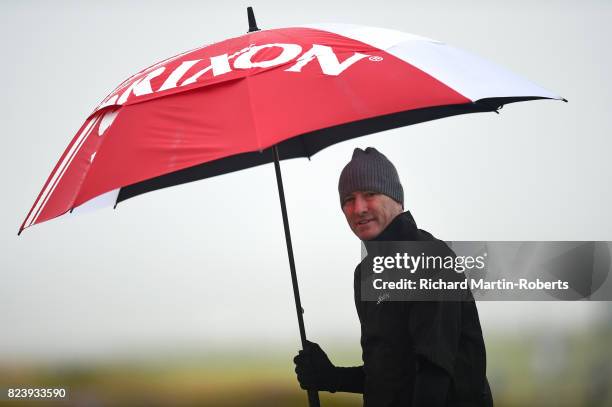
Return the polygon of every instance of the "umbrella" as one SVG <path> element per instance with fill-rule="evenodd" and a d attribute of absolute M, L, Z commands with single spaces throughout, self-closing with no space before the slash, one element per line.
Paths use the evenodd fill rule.
<path fill-rule="evenodd" d="M 259 31 L 251 8 L 248 8 L 249 33 L 182 53 L 155 64 L 131 76 L 105 97 L 87 118 L 61 156 L 19 229 L 19 234 L 26 228 L 70 212 L 98 206 L 111 205 L 150 191 L 264 164 L 274 161 L 301 339 L 306 341 L 279 160 L 311 156 L 326 147 L 345 140 L 384 130 L 454 115 L 481 112 L 497 112 L 504 104 L 537 99 L 564 99 L 494 64 L 438 41 L 388 29 L 342 24 L 318 24 Z M 309 392 L 311 404 L 318 404 L 316 392 Z"/>

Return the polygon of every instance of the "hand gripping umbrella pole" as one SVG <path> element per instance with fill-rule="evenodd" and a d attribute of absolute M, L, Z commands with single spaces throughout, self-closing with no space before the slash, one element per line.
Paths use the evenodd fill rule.
<path fill-rule="evenodd" d="M 303 316 L 303 309 L 301 305 L 300 297 L 291 239 L 290 231 L 283 187 L 278 148 L 276 144 L 273 148 L 274 164 L 281 208 L 289 263 L 293 290 L 302 348 L 305 349 L 306 345 L 306 337 Z M 309 407 L 320 407 L 320 402 L 317 390 L 307 390 Z M 247 12 L 249 27 L 249 32 L 259 31 L 256 22 L 252 7 L 248 7 Z"/>

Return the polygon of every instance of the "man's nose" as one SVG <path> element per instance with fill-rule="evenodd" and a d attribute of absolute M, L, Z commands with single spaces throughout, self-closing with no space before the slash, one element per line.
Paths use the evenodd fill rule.
<path fill-rule="evenodd" d="M 356 196 L 355 198 L 354 205 L 354 209 L 356 213 L 361 214 L 365 212 L 367 212 L 367 201 L 360 196 Z"/>

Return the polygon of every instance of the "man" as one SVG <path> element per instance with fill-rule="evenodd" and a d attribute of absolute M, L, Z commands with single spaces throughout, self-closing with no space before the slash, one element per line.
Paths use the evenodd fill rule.
<path fill-rule="evenodd" d="M 365 407 L 428 406 L 492 406 L 492 400 L 486 376 L 486 360 L 484 343 L 476 306 L 468 289 L 465 301 L 363 301 L 361 297 L 361 269 L 359 264 L 355 271 L 355 302 L 361 326 L 361 339 L 363 366 L 353 367 L 335 367 L 317 343 L 311 343 L 294 358 L 298 380 L 303 389 L 335 392 L 339 391 L 362 393 Z M 339 180 L 339 193 L 342 210 L 352 231 L 363 243 L 382 241 L 417 241 L 434 242 L 442 254 L 454 255 L 448 246 L 417 226 L 409 211 L 403 212 L 404 202 L 403 190 L 395 166 L 382 154 L 372 147 L 365 150 L 355 149 L 351 161 L 344 167 Z"/>

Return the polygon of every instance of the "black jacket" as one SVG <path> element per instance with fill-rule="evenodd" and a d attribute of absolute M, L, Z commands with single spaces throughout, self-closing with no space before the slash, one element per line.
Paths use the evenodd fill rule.
<path fill-rule="evenodd" d="M 382 407 L 411 406 L 425 403 L 429 404 L 434 394 L 439 404 L 450 406 L 491 406 L 492 402 L 486 376 L 486 353 L 476 306 L 471 293 L 467 293 L 469 300 L 460 302 L 442 301 L 384 301 L 361 301 L 361 268 L 359 264 L 355 271 L 355 302 L 361 326 L 361 342 L 364 365 L 360 367 L 341 369 L 339 390 L 363 392 L 365 407 Z M 410 213 L 406 212 L 397 216 L 374 241 L 435 241 L 441 243 L 437 247 L 448 255 L 455 255 L 445 243 L 436 239 L 428 232 L 418 229 Z"/>

